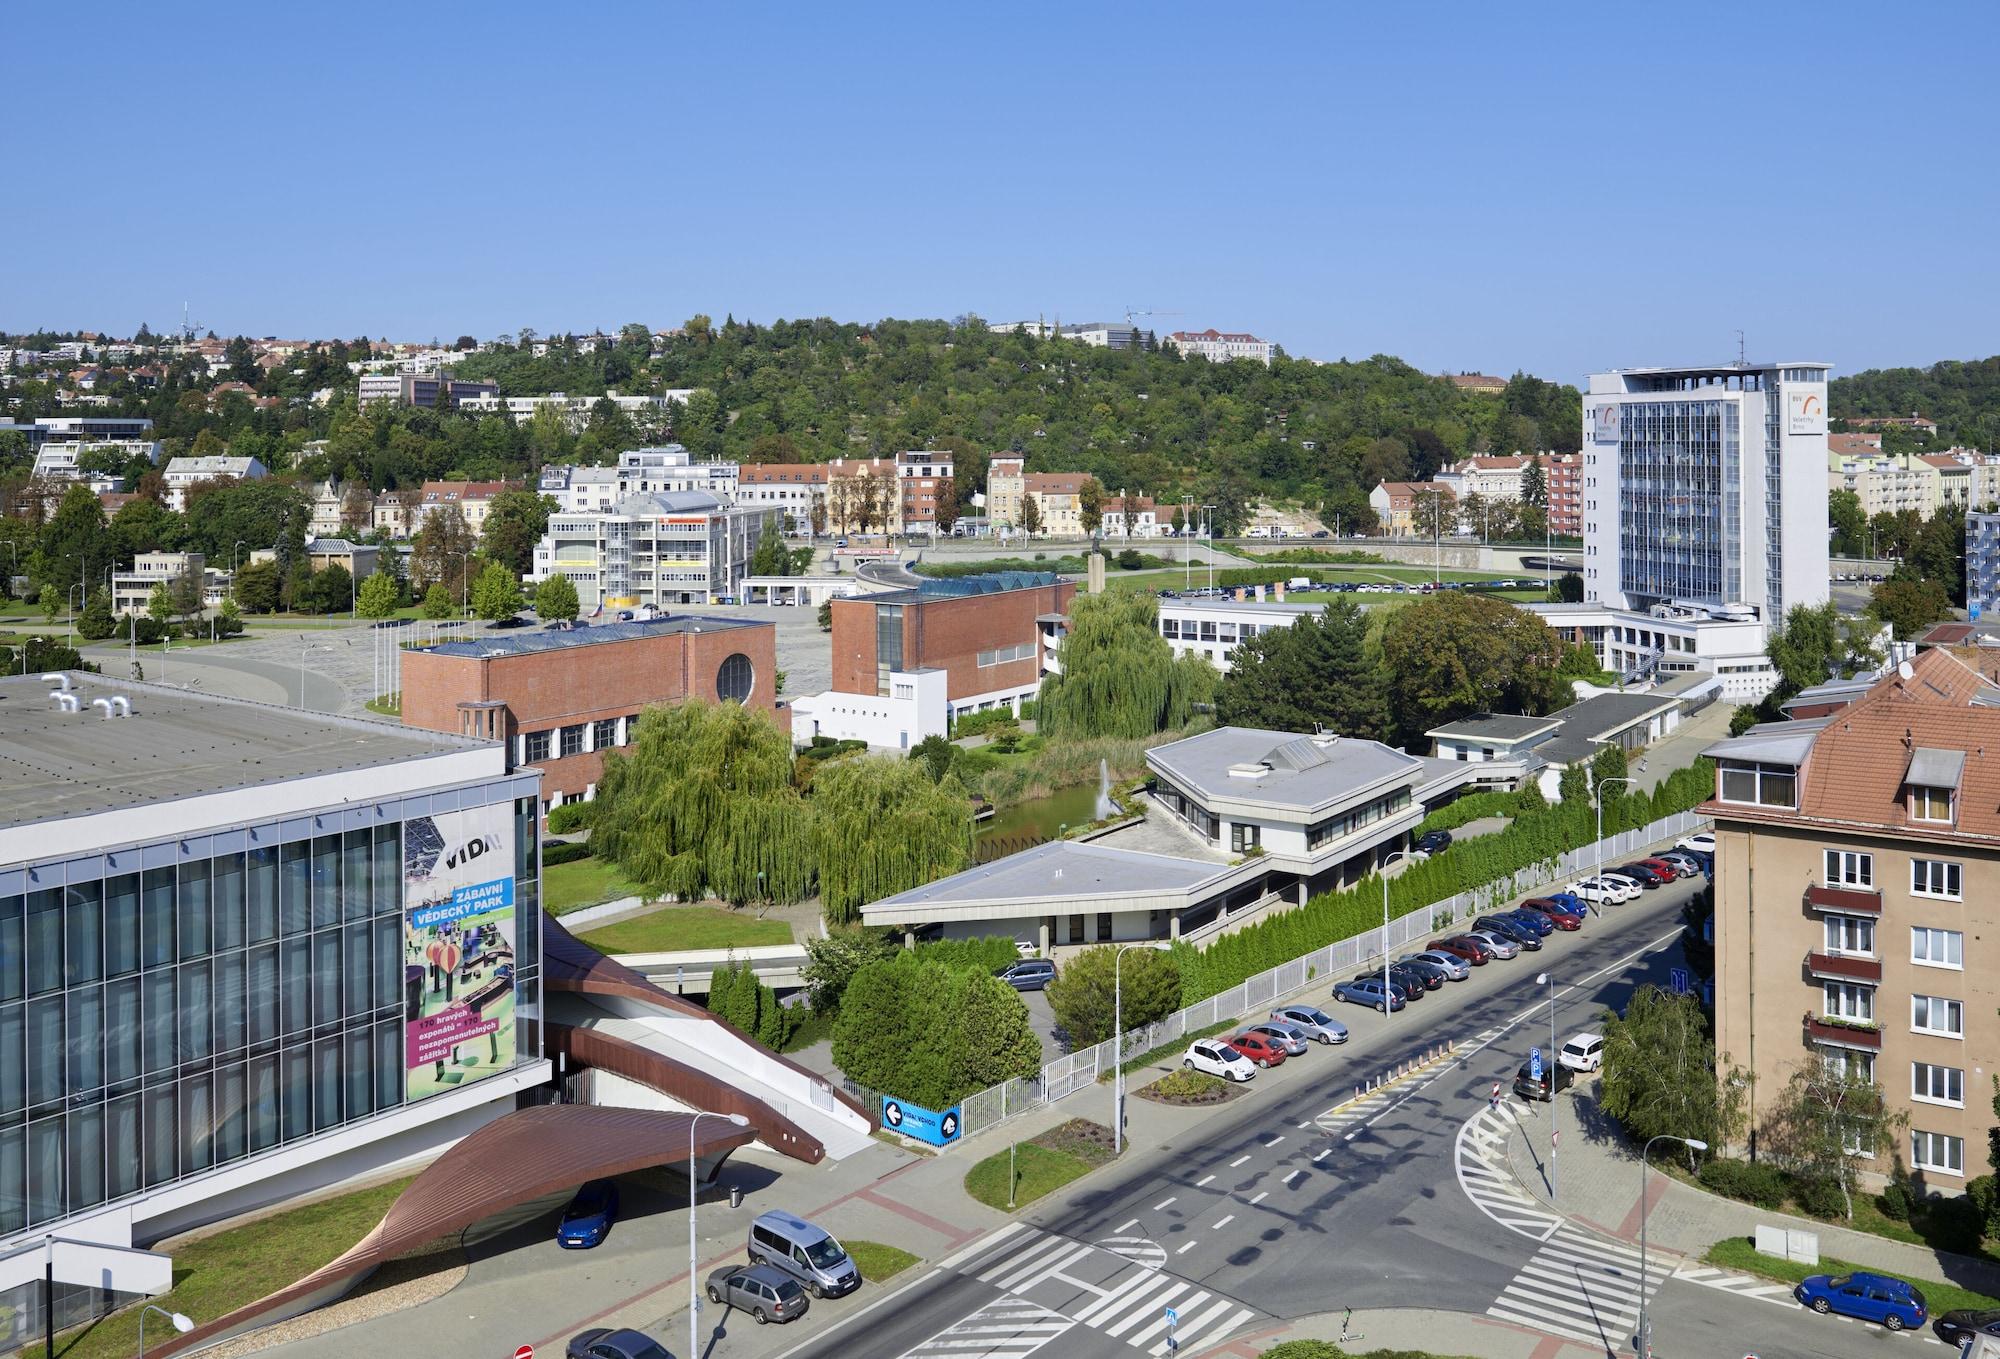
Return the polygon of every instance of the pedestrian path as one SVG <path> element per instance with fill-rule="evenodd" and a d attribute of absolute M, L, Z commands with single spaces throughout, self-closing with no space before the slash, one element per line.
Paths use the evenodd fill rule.
<path fill-rule="evenodd" d="M 1637 1249 L 1562 1222 L 1536 1250 L 1486 1312 L 1494 1318 L 1617 1353 L 1630 1344 L 1638 1324 L 1642 1286 L 1641 1260 Z M 1643 1277 L 1643 1293 L 1649 1299 L 1657 1292 L 1666 1266 L 1662 1265 Z"/>
<path fill-rule="evenodd" d="M 1079 1241 L 1011 1223 L 954 1268 L 1001 1291 L 1005 1296 L 908 1352 L 902 1359 L 921 1359 L 948 1354 L 958 1359 L 1013 1358 L 1033 1351 L 1076 1325 L 1086 1326 L 1154 1357 L 1169 1353 L 1169 1332 L 1179 1348 L 1216 1343 L 1257 1317 L 1253 1310 L 1182 1279 L 1128 1253 Z M 1137 1238 L 1112 1238 L 1136 1246 Z"/>

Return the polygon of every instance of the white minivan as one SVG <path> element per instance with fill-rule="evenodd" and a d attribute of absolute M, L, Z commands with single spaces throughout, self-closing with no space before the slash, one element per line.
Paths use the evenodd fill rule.
<path fill-rule="evenodd" d="M 1189 1046 L 1182 1065 L 1186 1068 L 1240 1082 L 1250 1081 L 1256 1074 L 1256 1067 L 1245 1055 L 1227 1043 L 1219 1040 L 1198 1040 Z"/>
<path fill-rule="evenodd" d="M 1561 1065 L 1577 1072 L 1596 1072 L 1601 1068 L 1604 1043 L 1602 1035 L 1586 1032 L 1575 1035 L 1564 1043 L 1558 1058 Z"/>

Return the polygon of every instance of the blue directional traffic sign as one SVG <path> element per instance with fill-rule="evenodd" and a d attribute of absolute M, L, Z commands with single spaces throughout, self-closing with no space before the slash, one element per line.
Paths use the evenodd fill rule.
<path fill-rule="evenodd" d="M 1530 1050 L 1529 1069 L 1530 1079 L 1534 1081 L 1540 1081 L 1543 1074 L 1543 1059 L 1541 1050 L 1537 1047 Z"/>
<path fill-rule="evenodd" d="M 1692 990 L 1692 979 L 1690 971 L 1685 968 L 1677 967 L 1670 970 L 1670 985 L 1674 994 L 1680 995 L 1689 994 Z"/>

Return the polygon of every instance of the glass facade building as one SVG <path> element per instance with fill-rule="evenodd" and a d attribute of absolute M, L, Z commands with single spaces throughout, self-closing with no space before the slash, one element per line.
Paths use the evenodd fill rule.
<path fill-rule="evenodd" d="M 418 1082 L 411 1029 L 459 984 L 459 1008 L 491 1003 L 491 1022 L 460 1042 L 512 1067 L 541 1061 L 538 835 L 532 777 L 520 797 L 519 780 L 357 805 L 0 870 L 0 1240 L 396 1110 L 435 1091 L 427 1053 Z M 510 930 L 477 925 L 444 954 L 421 955 L 405 887 L 411 861 L 424 870 L 450 847 L 411 843 L 436 839 L 447 812 L 510 827 L 511 862 L 482 866 L 509 883 Z M 495 1071 L 471 1062 L 447 1075 L 471 1081 Z"/>

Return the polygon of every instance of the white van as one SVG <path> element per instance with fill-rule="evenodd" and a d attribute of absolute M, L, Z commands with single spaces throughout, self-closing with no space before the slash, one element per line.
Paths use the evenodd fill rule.
<path fill-rule="evenodd" d="M 1561 1065 L 1574 1071 L 1586 1073 L 1598 1071 L 1601 1067 L 1604 1044 L 1603 1036 L 1587 1032 L 1575 1035 L 1564 1043 L 1558 1058 Z"/>

